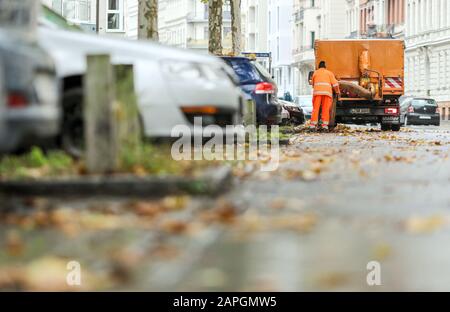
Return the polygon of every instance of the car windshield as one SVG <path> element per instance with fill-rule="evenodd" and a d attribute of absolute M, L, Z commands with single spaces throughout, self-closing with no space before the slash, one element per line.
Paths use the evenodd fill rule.
<path fill-rule="evenodd" d="M 231 66 L 238 77 L 241 84 L 249 84 L 261 82 L 262 80 L 258 71 L 252 63 L 246 59 L 236 58 L 235 59 L 231 58 L 225 58 L 226 63 Z"/>
<path fill-rule="evenodd" d="M 415 99 L 411 102 L 414 107 L 432 106 L 436 106 L 437 107 L 436 101 L 432 99 Z"/>
<path fill-rule="evenodd" d="M 298 98 L 298 102 L 299 106 L 304 107 L 312 107 L 312 99 L 308 97 L 309 98 Z"/>

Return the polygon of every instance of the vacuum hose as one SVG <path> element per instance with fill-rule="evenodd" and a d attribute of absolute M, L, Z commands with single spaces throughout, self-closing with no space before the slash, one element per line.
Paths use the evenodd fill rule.
<path fill-rule="evenodd" d="M 353 93 L 358 95 L 359 97 L 370 100 L 373 99 L 373 96 L 370 90 L 368 90 L 358 85 L 351 82 L 345 81 L 339 81 L 339 85 L 341 90 L 343 90 L 345 89 Z"/>

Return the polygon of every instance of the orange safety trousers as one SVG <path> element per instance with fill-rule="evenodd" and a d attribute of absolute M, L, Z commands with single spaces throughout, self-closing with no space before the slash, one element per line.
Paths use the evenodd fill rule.
<path fill-rule="evenodd" d="M 321 108 L 321 117 L 323 125 L 324 125 L 328 126 L 330 121 L 330 111 L 332 103 L 332 98 L 328 96 L 324 95 L 315 95 L 313 98 L 313 110 L 311 120 L 311 125 L 314 126 L 318 124 L 319 116 L 319 112 Z"/>

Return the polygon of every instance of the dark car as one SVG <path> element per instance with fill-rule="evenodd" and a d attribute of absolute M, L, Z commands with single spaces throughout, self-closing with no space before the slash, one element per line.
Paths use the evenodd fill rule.
<path fill-rule="evenodd" d="M 225 62 L 232 68 L 238 77 L 240 86 L 246 95 L 248 99 L 252 99 L 256 104 L 257 124 L 273 125 L 279 125 L 281 122 L 281 105 L 278 101 L 277 96 L 277 86 L 268 72 L 260 65 L 256 62 L 244 57 L 222 57 Z"/>
<path fill-rule="evenodd" d="M 426 98 L 408 97 L 400 98 L 401 122 L 405 125 L 431 125 L 440 126 L 440 115 L 438 105 L 434 99 Z"/>
<path fill-rule="evenodd" d="M 288 111 L 290 117 L 289 119 L 289 123 L 297 125 L 300 125 L 304 123 L 306 119 L 305 116 L 303 109 L 295 103 L 288 101 L 283 100 L 279 100 L 279 101 L 282 105 L 284 109 Z"/>

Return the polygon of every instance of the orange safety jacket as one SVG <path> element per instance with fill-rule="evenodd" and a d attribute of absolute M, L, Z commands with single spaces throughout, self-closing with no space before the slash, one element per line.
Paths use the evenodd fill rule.
<path fill-rule="evenodd" d="M 313 96 L 321 95 L 326 96 L 333 97 L 333 88 L 336 93 L 340 93 L 339 84 L 334 74 L 330 71 L 321 67 L 320 69 L 316 70 L 312 78 L 311 82 L 314 89 Z"/>

